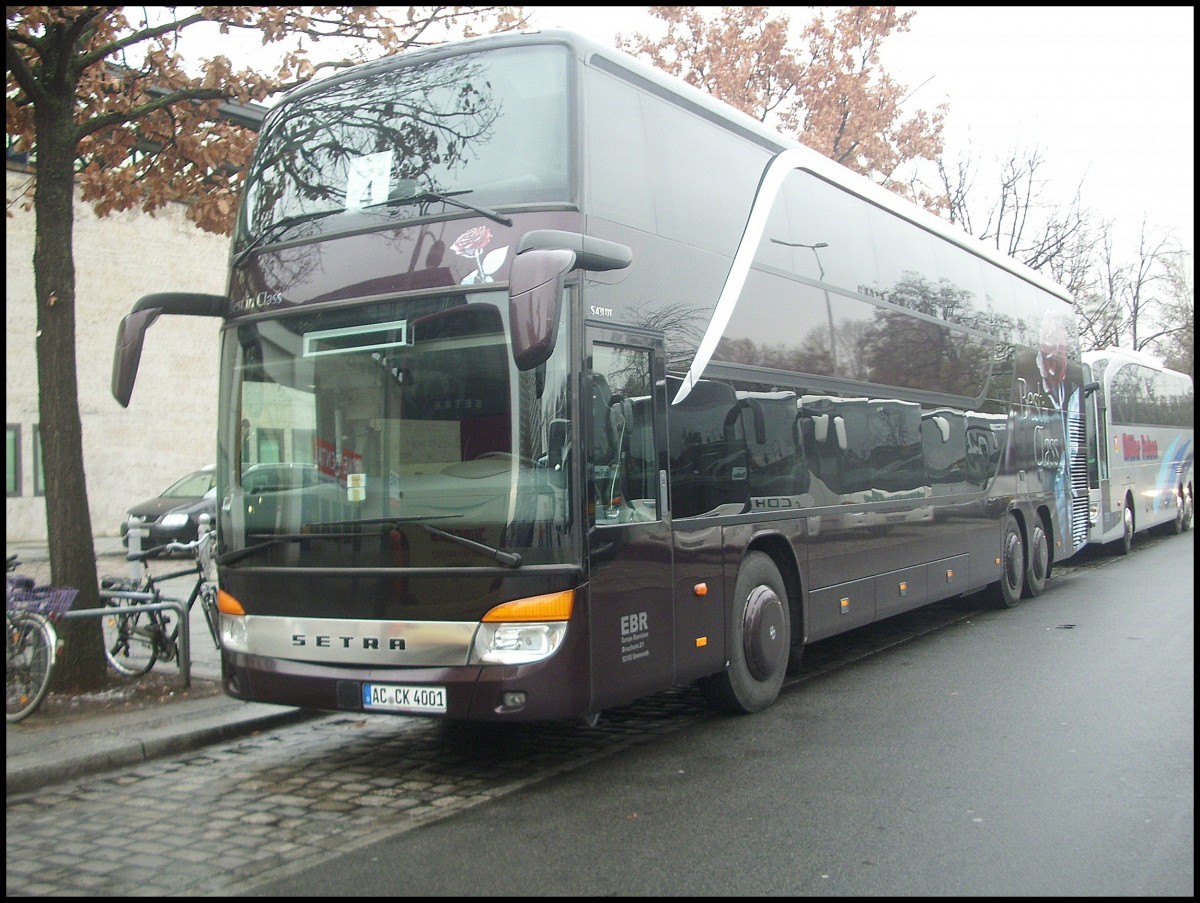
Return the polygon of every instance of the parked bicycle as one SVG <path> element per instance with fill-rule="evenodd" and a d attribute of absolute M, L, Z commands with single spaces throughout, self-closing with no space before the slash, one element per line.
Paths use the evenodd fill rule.
<path fill-rule="evenodd" d="M 106 577 L 101 580 L 101 595 L 106 605 L 118 610 L 103 616 L 102 625 L 106 657 L 113 668 L 121 674 L 134 677 L 147 674 L 157 661 L 172 662 L 179 656 L 179 624 L 163 609 L 137 610 L 142 606 L 175 600 L 163 595 L 161 583 L 193 574 L 196 580 L 185 606 L 188 615 L 199 598 L 210 634 L 216 647 L 220 649 L 219 620 L 212 559 L 216 537 L 215 530 L 201 531 L 197 539 L 187 543 L 173 542 L 139 552 L 128 552 L 127 560 L 141 562 L 143 574 L 141 579 Z M 186 553 L 192 556 L 193 563 L 186 569 L 154 575 L 150 567 L 150 561 L 172 553 Z"/>
<path fill-rule="evenodd" d="M 15 723 L 29 716 L 39 707 L 48 692 L 54 667 L 59 654 L 59 639 L 54 624 L 72 606 L 78 589 L 37 586 L 32 578 L 12 574 L 20 564 L 19 555 L 7 555 L 6 624 L 6 723 Z"/>

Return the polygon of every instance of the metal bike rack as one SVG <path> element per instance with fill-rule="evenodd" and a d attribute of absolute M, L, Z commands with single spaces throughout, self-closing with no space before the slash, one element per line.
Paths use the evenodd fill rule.
<path fill-rule="evenodd" d="M 172 610 L 179 615 L 179 631 L 177 655 L 178 665 L 183 688 L 190 688 L 190 627 L 188 613 L 182 600 L 168 599 L 158 596 L 159 601 L 154 603 L 155 594 L 142 592 L 113 590 L 100 590 L 101 599 L 125 599 L 137 601 L 137 605 L 119 606 L 109 606 L 93 609 L 73 609 L 63 613 L 60 618 L 99 617 L 108 614 L 117 614 L 167 610 Z"/>

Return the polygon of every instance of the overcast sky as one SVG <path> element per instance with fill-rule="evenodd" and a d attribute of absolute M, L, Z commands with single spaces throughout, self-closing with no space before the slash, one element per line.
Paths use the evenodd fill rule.
<path fill-rule="evenodd" d="M 1047 199 L 1066 204 L 1082 182 L 1082 202 L 1100 218 L 1113 221 L 1118 241 L 1134 244 L 1143 218 L 1154 235 L 1174 234 L 1188 251 L 1194 249 L 1194 7 L 979 7 L 900 7 L 917 10 L 909 31 L 888 37 L 882 55 L 888 75 L 916 92 L 912 102 L 929 110 L 944 101 L 950 103 L 946 126 L 947 152 L 952 158 L 969 144 L 981 172 L 996 173 L 995 161 L 1035 147 L 1043 154 Z M 529 7 L 538 26 L 572 28 L 610 45 L 616 33 L 651 32 L 660 24 L 640 7 Z M 789 13 L 795 23 L 804 19 L 803 7 Z"/>

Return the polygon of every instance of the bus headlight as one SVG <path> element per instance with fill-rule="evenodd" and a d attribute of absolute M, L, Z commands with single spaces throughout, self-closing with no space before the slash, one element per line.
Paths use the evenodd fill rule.
<path fill-rule="evenodd" d="M 566 634 L 567 622 L 550 623 L 511 623 L 497 624 L 481 623 L 474 641 L 471 658 L 471 664 L 498 664 L 511 665 L 535 662 L 547 657 L 557 650 Z"/>
<path fill-rule="evenodd" d="M 471 664 L 522 664 L 538 661 L 552 655 L 562 643 L 573 607 L 574 591 L 567 591 L 514 600 L 498 605 L 485 614 L 476 633 L 470 657 Z"/>

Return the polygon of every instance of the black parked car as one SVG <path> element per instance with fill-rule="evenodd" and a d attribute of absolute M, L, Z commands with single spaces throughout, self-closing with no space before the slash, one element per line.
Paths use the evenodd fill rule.
<path fill-rule="evenodd" d="M 189 542 L 195 539 L 201 514 L 208 514 L 211 520 L 216 520 L 216 495 L 215 468 L 210 465 L 187 475 L 170 486 L 162 494 L 131 507 L 121 527 L 122 543 L 128 547 L 128 531 L 131 518 L 148 533 L 141 538 L 141 547 L 144 549 L 174 541 Z"/>

